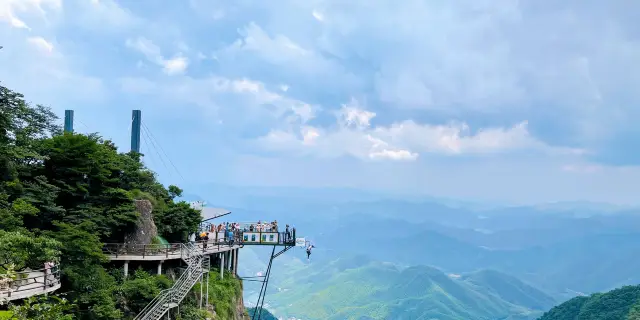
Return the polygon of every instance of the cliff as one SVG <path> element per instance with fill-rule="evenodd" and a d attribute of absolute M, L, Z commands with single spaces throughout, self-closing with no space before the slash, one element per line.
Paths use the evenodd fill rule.
<path fill-rule="evenodd" d="M 244 305 L 243 296 L 243 287 L 242 280 L 237 279 L 238 282 L 239 280 L 240 286 L 240 294 L 235 299 L 235 306 L 236 312 L 234 320 L 251 320 L 250 316 L 248 315 L 247 310 Z"/>
<path fill-rule="evenodd" d="M 223 279 L 220 279 L 220 271 L 214 269 L 210 272 L 210 276 L 208 284 L 209 288 L 209 304 L 208 311 L 213 315 L 213 319 L 218 320 L 251 320 L 245 310 L 243 299 L 243 288 L 242 281 L 234 276 L 230 272 L 225 271 Z M 199 284 L 192 290 L 199 293 Z"/>
<path fill-rule="evenodd" d="M 153 220 L 153 206 L 149 200 L 135 200 L 136 211 L 140 214 L 137 222 L 137 226 L 135 231 L 125 236 L 124 242 L 134 244 L 151 244 L 154 238 L 158 236 L 157 228 Z"/>

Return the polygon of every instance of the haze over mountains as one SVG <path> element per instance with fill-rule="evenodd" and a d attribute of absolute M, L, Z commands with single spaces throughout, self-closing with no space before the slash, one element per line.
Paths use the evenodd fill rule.
<path fill-rule="evenodd" d="M 234 197 L 225 199 L 226 195 L 201 195 L 210 205 L 223 206 L 234 212 L 228 219 L 242 221 L 278 219 L 280 223 L 294 224 L 298 232 L 316 245 L 309 264 L 300 250 L 295 249 L 276 260 L 266 301 L 277 316 L 294 316 L 306 319 L 358 319 L 355 315 L 382 316 L 405 320 L 436 316 L 440 319 L 535 319 L 554 305 L 578 295 L 610 290 L 624 285 L 640 283 L 637 272 L 640 268 L 640 212 L 637 208 L 586 202 L 564 203 L 524 206 L 502 206 L 445 200 L 392 197 L 348 190 L 255 188 L 245 190 L 244 195 L 233 189 Z M 269 255 L 260 249 L 245 249 L 242 256 L 245 277 L 264 270 Z M 247 303 L 252 302 L 254 283 L 247 283 L 245 293 Z"/>

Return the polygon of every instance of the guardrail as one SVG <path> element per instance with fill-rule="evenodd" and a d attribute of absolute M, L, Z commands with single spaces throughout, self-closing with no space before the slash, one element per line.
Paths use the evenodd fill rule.
<path fill-rule="evenodd" d="M 58 266 L 55 266 L 48 270 L 42 269 L 15 273 L 9 278 L 5 276 L 0 276 L 0 300 L 10 300 L 21 299 L 57 290 L 60 286 L 60 271 Z"/>
<path fill-rule="evenodd" d="M 154 256 L 155 257 L 163 256 L 166 258 L 181 258 L 182 256 L 181 243 L 159 244 L 137 244 L 115 243 L 105 243 L 103 246 L 103 253 L 109 255 L 117 257 L 122 256 L 128 256 L 132 255 L 146 257 Z M 197 241 L 194 245 L 201 250 L 205 251 L 215 249 L 220 249 L 226 245 L 230 246 L 232 242 L 228 241 L 216 241 L 208 240 L 205 246 L 205 241 Z"/>
<path fill-rule="evenodd" d="M 234 231 L 232 241 L 229 237 L 225 237 L 223 233 L 210 233 L 210 239 L 207 241 L 197 241 L 193 244 L 202 251 L 222 250 L 225 246 L 242 245 L 295 245 L 295 233 L 277 232 L 252 232 Z M 141 256 L 142 258 L 149 257 L 171 259 L 176 259 L 181 258 L 182 253 L 181 249 L 182 243 L 156 244 L 137 244 L 115 243 L 106 243 L 103 247 L 103 253 L 117 258 L 121 256 Z"/>

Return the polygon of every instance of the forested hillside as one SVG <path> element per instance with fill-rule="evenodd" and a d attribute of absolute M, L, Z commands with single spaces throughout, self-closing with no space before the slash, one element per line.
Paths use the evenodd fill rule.
<path fill-rule="evenodd" d="M 448 275 L 437 269 L 426 266 L 416 266 L 405 268 L 399 268 L 389 263 L 371 261 L 358 256 L 340 258 L 328 264 L 289 264 L 286 278 L 273 278 L 278 287 L 269 294 L 269 302 L 276 315 L 306 319 L 359 319 L 364 316 L 370 319 L 437 319 L 448 320 L 513 319 L 535 319 L 554 304 L 554 300 L 542 292 L 508 275 L 494 271 L 481 271 L 462 276 Z"/>
<path fill-rule="evenodd" d="M 553 308 L 542 316 L 539 320 L 640 320 L 640 286 L 626 286 L 606 293 L 597 293 L 587 297 L 582 296 L 574 298 Z"/>
<path fill-rule="evenodd" d="M 0 279 L 15 280 L 15 273 L 28 269 L 42 269 L 45 262 L 52 261 L 61 268 L 63 286 L 48 298 L 30 299 L 20 302 L 5 303 L 0 307 L 13 313 L 13 319 L 127 319 L 135 315 L 161 290 L 171 286 L 173 281 L 164 276 L 151 275 L 140 268 L 127 279 L 123 279 L 122 270 L 105 267 L 106 260 L 102 252 L 103 242 L 123 242 L 125 236 L 135 228 L 138 216 L 134 206 L 134 199 L 145 199 L 151 201 L 158 234 L 170 241 L 185 241 L 189 231 L 195 230 L 201 220 L 199 212 L 190 208 L 187 203 L 174 201 L 183 192 L 176 186 L 165 187 L 158 182 L 153 172 L 146 168 L 137 153 L 119 153 L 115 145 L 96 134 L 87 135 L 62 132 L 56 116 L 45 106 L 27 104 L 22 95 L 0 85 L 0 250 Z M 180 310 L 184 319 L 204 319 L 206 312 L 195 309 L 195 298 L 191 295 Z M 228 314 L 228 310 L 215 310 L 220 314 Z M 241 294 L 231 290 L 235 296 Z"/>

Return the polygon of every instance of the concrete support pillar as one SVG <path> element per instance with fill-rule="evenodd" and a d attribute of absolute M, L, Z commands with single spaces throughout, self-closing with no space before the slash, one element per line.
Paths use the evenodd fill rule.
<path fill-rule="evenodd" d="M 158 264 L 157 270 L 157 274 L 160 275 L 162 274 L 162 261 L 159 261 Z"/>
<path fill-rule="evenodd" d="M 124 278 L 127 278 L 128 277 L 128 273 L 129 261 L 124 261 Z"/>
<path fill-rule="evenodd" d="M 224 253 L 220 253 L 220 278 L 223 279 L 224 271 L 224 261 L 225 255 Z"/>
<path fill-rule="evenodd" d="M 238 265 L 238 261 L 239 249 L 235 249 L 234 260 L 234 265 L 233 269 L 234 271 L 234 275 L 237 275 Z"/>
<path fill-rule="evenodd" d="M 231 271 L 231 267 L 233 263 L 233 250 L 229 250 L 228 253 L 229 256 L 227 269 L 230 271 Z"/>

